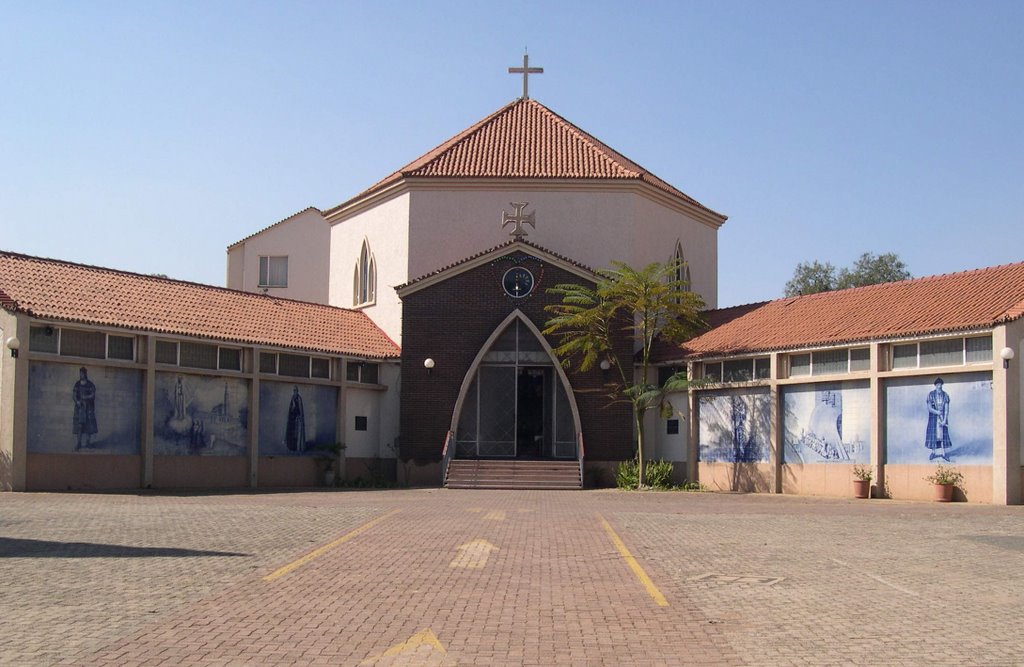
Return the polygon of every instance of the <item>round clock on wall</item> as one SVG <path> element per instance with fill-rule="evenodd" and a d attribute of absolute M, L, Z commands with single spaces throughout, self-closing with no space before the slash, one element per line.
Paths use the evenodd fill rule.
<path fill-rule="evenodd" d="M 513 267 L 506 271 L 502 280 L 503 288 L 508 295 L 514 298 L 521 298 L 530 294 L 534 286 L 534 278 L 531 272 L 525 268 L 521 267 Z"/>

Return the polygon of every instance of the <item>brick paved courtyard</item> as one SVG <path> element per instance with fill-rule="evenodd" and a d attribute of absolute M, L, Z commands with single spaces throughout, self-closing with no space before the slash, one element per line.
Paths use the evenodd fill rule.
<path fill-rule="evenodd" d="M 457 491 L 426 490 L 200 495 L 3 494 L 0 498 L 1 663 L 13 665 L 246 665 L 250 664 L 377 665 L 571 664 L 588 665 L 1024 664 L 1024 508 L 683 493 Z"/>

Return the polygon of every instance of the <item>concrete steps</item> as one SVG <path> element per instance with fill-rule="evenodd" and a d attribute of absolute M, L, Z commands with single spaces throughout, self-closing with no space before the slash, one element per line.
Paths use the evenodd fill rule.
<path fill-rule="evenodd" d="M 578 461 L 481 460 L 453 459 L 449 464 L 445 487 L 456 489 L 554 489 L 577 490 L 582 488 Z"/>

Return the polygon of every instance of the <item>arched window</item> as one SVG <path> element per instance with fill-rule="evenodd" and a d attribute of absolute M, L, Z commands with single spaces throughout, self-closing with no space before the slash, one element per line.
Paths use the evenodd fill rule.
<path fill-rule="evenodd" d="M 364 240 L 354 272 L 353 287 L 353 306 L 367 305 L 375 303 L 376 293 L 376 266 L 374 257 L 368 245 L 368 241 Z"/>
<path fill-rule="evenodd" d="M 671 260 L 675 265 L 675 269 L 673 277 L 674 281 L 683 283 L 686 291 L 692 290 L 690 271 L 688 263 L 686 262 L 682 247 L 681 242 L 677 240 L 674 253 Z"/>

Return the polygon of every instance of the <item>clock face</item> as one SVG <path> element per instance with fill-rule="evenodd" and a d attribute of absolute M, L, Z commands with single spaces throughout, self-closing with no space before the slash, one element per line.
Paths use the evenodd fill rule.
<path fill-rule="evenodd" d="M 534 277 L 530 271 L 521 267 L 514 267 L 505 272 L 502 281 L 503 287 L 506 293 L 515 298 L 519 298 L 524 297 L 530 294 L 534 286 Z"/>

